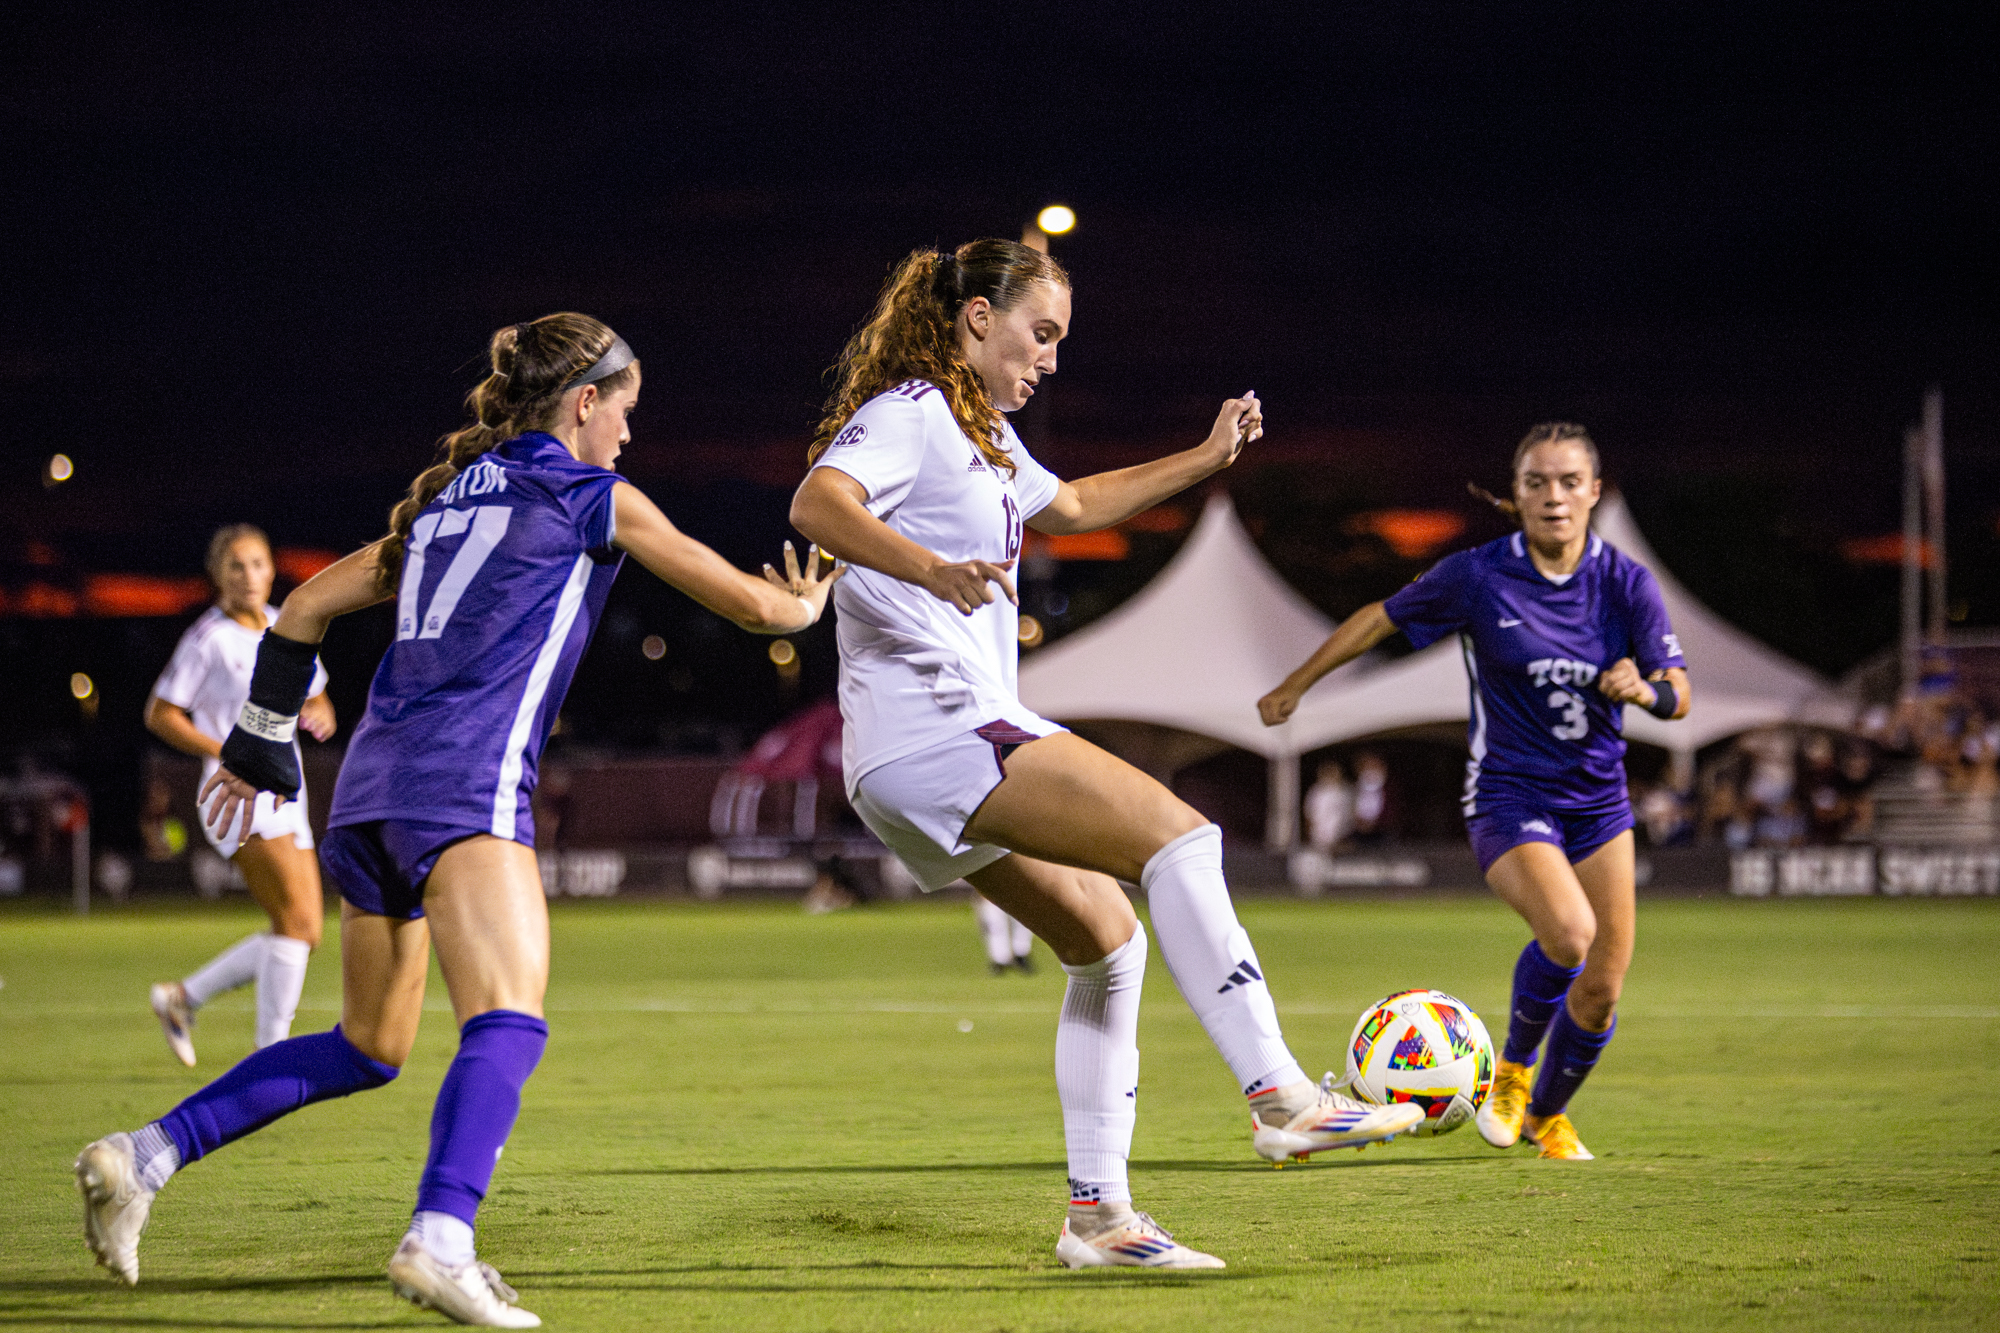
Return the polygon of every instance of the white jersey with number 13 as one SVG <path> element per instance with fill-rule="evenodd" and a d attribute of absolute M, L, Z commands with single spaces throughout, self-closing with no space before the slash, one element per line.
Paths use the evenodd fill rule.
<path fill-rule="evenodd" d="M 856 565 L 833 589 L 841 660 L 840 703 L 845 720 L 843 768 L 850 796 L 860 778 L 874 768 L 995 721 L 1005 721 L 1040 736 L 1057 728 L 1021 705 L 1017 696 L 1018 610 L 995 586 L 995 600 L 967 616 L 920 587 Z M 949 562 L 1018 560 L 1025 523 L 1054 499 L 1061 482 L 1029 454 L 1009 425 L 1001 441 L 1017 468 L 1012 476 L 992 466 L 961 430 L 942 392 L 928 382 L 914 379 L 876 396 L 856 412 L 815 466 L 836 468 L 865 487 L 868 511 L 894 530 Z"/>

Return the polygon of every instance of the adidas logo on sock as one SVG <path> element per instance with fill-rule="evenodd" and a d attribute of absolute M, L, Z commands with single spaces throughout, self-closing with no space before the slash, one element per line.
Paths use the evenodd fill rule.
<path fill-rule="evenodd" d="M 1217 994 L 1225 993 L 1235 987 L 1248 985 L 1253 981 L 1263 981 L 1264 979 L 1256 967 L 1248 961 L 1239 961 L 1225 983 L 1218 989 Z"/>

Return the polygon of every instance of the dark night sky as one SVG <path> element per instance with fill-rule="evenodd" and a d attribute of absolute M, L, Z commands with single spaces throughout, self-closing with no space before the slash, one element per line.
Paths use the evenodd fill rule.
<path fill-rule="evenodd" d="M 639 349 L 649 373 L 626 469 L 688 527 L 746 561 L 776 542 L 828 364 L 891 262 L 913 245 L 1014 233 L 1042 202 L 1069 201 L 1083 221 L 1057 248 L 1077 277 L 1076 319 L 1047 408 L 1044 453 L 1069 473 L 1196 439 L 1223 396 L 1255 386 L 1270 405 L 1272 434 L 1239 485 L 1317 495 L 1330 512 L 1368 502 L 1462 505 L 1466 478 L 1499 483 L 1512 442 L 1535 419 L 1585 420 L 1663 553 L 1711 551 L 1705 594 L 1741 621 L 1796 600 L 1780 588 L 1730 604 L 1731 567 L 1712 552 L 1755 527 L 1749 563 L 1829 562 L 1838 538 L 1894 525 L 1900 432 L 1928 381 L 1946 387 L 1956 553 L 1979 621 L 2000 622 L 1992 483 L 2000 479 L 2000 345 L 1994 252 L 1996 123 L 1989 50 L 1949 8 L 1718 5 L 871 6 L 854 10 L 744 4 L 588 12 L 551 5 L 358 9 L 209 5 L 185 20 L 98 6 L 10 31 L 0 150 L 12 204 L 3 223 L 10 318 L 0 330 L 7 469 L 0 561 L 17 576 L 30 537 L 82 568 L 191 570 L 213 525 L 248 516 L 286 542 L 348 548 L 377 534 L 387 506 L 450 426 L 492 328 L 561 307 L 606 317 Z M 77 458 L 77 481 L 44 492 L 35 472 L 56 448 Z M 1798 652 L 1824 625 L 1749 626 Z M 1860 630 L 1829 670 L 1873 647 Z"/>

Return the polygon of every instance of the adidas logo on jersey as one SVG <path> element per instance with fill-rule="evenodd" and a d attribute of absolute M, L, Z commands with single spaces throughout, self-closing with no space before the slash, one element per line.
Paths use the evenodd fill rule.
<path fill-rule="evenodd" d="M 989 467 L 983 458 L 975 454 L 970 461 L 967 469 L 967 473 L 990 471 Z"/>
<path fill-rule="evenodd" d="M 1238 962 L 1225 983 L 1216 992 L 1221 994 L 1239 986 L 1247 986 L 1253 981 L 1264 981 L 1262 975 L 1254 965 L 1247 960 Z"/>

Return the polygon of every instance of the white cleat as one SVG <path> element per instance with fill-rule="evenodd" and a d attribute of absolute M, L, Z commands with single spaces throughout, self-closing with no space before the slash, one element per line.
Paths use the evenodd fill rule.
<path fill-rule="evenodd" d="M 195 1067 L 196 1055 L 190 1038 L 195 1015 L 179 983 L 159 983 L 151 986 L 150 1003 L 161 1025 L 166 1041 L 174 1055 L 186 1066 Z"/>
<path fill-rule="evenodd" d="M 1259 1113 L 1252 1112 L 1253 1146 L 1257 1154 L 1281 1168 L 1287 1159 L 1304 1161 L 1314 1152 L 1342 1148 L 1362 1149 L 1370 1143 L 1390 1141 L 1424 1121 L 1425 1111 L 1415 1104 L 1405 1103 L 1380 1107 L 1354 1099 L 1334 1089 L 1330 1073 L 1319 1089 L 1317 1099 L 1281 1126 L 1263 1122 Z"/>
<path fill-rule="evenodd" d="M 75 1177 L 84 1201 L 84 1237 L 98 1263 L 128 1285 L 138 1284 L 137 1244 L 146 1224 L 155 1191 L 146 1187 L 138 1177 L 131 1134 L 119 1132 L 91 1144 L 84 1149 L 74 1164 Z"/>
<path fill-rule="evenodd" d="M 1126 1223 L 1115 1223 L 1087 1239 L 1074 1234 L 1066 1217 L 1056 1248 L 1058 1257 L 1070 1270 L 1101 1266 L 1130 1266 L 1170 1270 L 1225 1269 L 1224 1260 L 1179 1244 L 1146 1213 L 1136 1212 Z"/>
<path fill-rule="evenodd" d="M 509 1328 L 534 1328 L 542 1325 L 540 1317 L 517 1306 L 518 1294 L 486 1263 L 475 1261 L 453 1267 L 444 1266 L 414 1240 L 406 1237 L 390 1260 L 387 1272 L 397 1295 L 423 1308 L 433 1309 L 456 1322 L 469 1325 Z"/>

